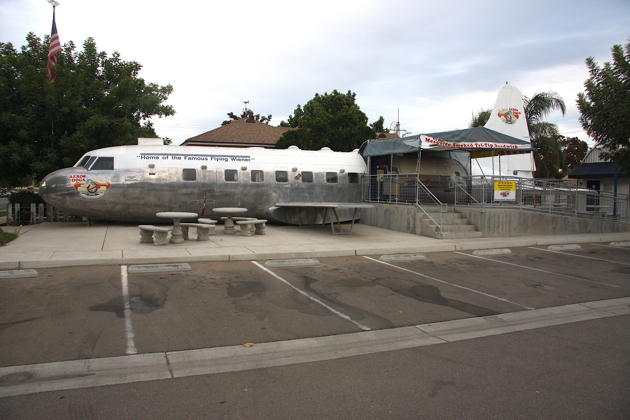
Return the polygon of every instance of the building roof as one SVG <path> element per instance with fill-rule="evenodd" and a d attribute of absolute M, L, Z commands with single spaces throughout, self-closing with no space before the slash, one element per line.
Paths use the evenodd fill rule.
<path fill-rule="evenodd" d="M 283 127 L 277 127 L 266 124 L 251 118 L 242 118 L 237 120 L 232 120 L 230 123 L 199 135 L 188 139 L 181 144 L 184 146 L 217 146 L 250 147 L 255 146 L 273 148 L 278 140 L 285 132 L 295 128 Z"/>
<path fill-rule="evenodd" d="M 569 174 L 569 178 L 576 179 L 589 179 L 610 178 L 614 178 L 615 176 L 622 177 L 627 176 L 621 172 L 619 166 L 612 162 L 598 162 L 596 163 L 584 163 L 582 164 Z"/>
<path fill-rule="evenodd" d="M 378 141 L 383 140 L 388 140 L 395 139 L 399 138 L 399 135 L 395 132 L 387 132 L 389 133 L 381 132 L 377 132 L 376 135 L 376 139 L 374 139 Z"/>

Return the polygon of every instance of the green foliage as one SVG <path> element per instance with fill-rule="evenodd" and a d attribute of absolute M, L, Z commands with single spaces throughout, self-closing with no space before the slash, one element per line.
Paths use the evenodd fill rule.
<path fill-rule="evenodd" d="M 47 61 L 48 39 L 41 40 L 30 32 L 26 38 L 27 44 L 17 51 L 11 43 L 0 43 L 0 154 L 3 158 L 3 164 L 0 168 L 0 179 L 10 184 L 19 184 L 24 179 L 37 179 L 54 170 L 74 164 L 83 153 L 96 148 L 136 143 L 138 137 L 157 137 L 149 119 L 153 116 L 167 116 L 175 114 L 171 105 L 163 105 L 173 90 L 171 85 L 163 86 L 146 82 L 138 76 L 141 67 L 140 63 L 123 61 L 117 52 L 110 56 L 104 52 L 98 52 L 94 39 L 88 38 L 83 45 L 83 51 L 77 51 L 72 41 L 65 45 L 63 52 L 57 55 L 57 83 L 50 83 L 45 75 Z"/>
<path fill-rule="evenodd" d="M 13 232 L 8 232 L 2 231 L 0 228 L 0 246 L 4 246 L 9 242 L 17 238 L 18 237 L 18 233 Z"/>
<path fill-rule="evenodd" d="M 380 116 L 378 120 L 373 123 L 369 124 L 369 125 L 375 132 L 376 133 L 389 133 L 390 130 L 385 128 L 384 125 L 384 117 Z"/>
<path fill-rule="evenodd" d="M 566 112 L 566 106 L 562 98 L 556 92 L 542 92 L 536 94 L 530 98 L 524 97 L 524 109 L 527 121 L 528 128 L 532 141 L 542 137 L 553 139 L 558 137 L 559 133 L 556 125 L 542 120 L 554 110 L 560 110 L 564 116 Z"/>
<path fill-rule="evenodd" d="M 586 93 L 578 93 L 577 106 L 581 113 L 580 121 L 583 128 L 598 144 L 606 148 L 602 156 L 620 165 L 623 172 L 630 173 L 630 153 L 628 149 L 630 142 L 630 42 L 623 48 L 620 44 L 612 47 L 612 62 L 606 62 L 603 67 L 598 66 L 593 57 L 586 58 L 586 63 L 591 77 L 585 82 Z"/>
<path fill-rule="evenodd" d="M 579 166 L 586 155 L 588 148 L 588 144 L 584 141 L 579 140 L 577 137 L 568 138 L 562 137 L 559 141 L 564 157 L 564 164 L 563 173 L 567 175 Z"/>
<path fill-rule="evenodd" d="M 491 115 L 492 111 L 492 109 L 483 109 L 477 112 L 477 114 L 473 114 L 471 121 L 468 128 L 481 127 L 485 126 Z"/>
<path fill-rule="evenodd" d="M 22 206 L 28 206 L 33 203 L 38 204 L 43 204 L 45 203 L 41 197 L 36 193 L 32 191 L 19 191 L 12 193 L 9 197 L 9 203 L 12 204 L 18 204 L 18 203 Z"/>
<path fill-rule="evenodd" d="M 359 147 L 364 141 L 375 137 L 375 130 L 368 125 L 368 118 L 360 109 L 355 100 L 356 94 L 350 91 L 346 95 L 335 90 L 331 93 L 316 94 L 314 98 L 307 102 L 303 109 L 299 104 L 293 114 L 288 117 L 288 121 L 279 123 L 281 127 L 294 127 L 298 129 L 286 132 L 276 143 L 276 148 L 285 148 L 294 145 L 306 150 L 318 150 L 325 146 L 337 151 L 351 151 Z"/>
<path fill-rule="evenodd" d="M 532 143 L 537 149 L 534 155 L 536 165 L 535 178 L 550 178 L 552 179 L 561 178 L 565 175 L 562 170 L 565 165 L 564 155 L 563 155 L 559 139 L 561 136 L 557 135 L 552 137 L 539 137 L 535 139 L 532 139 Z"/>
<path fill-rule="evenodd" d="M 229 124 L 231 121 L 240 119 L 245 118 L 251 118 L 257 121 L 263 122 L 264 123 L 269 124 L 273 116 L 270 114 L 266 116 L 262 116 L 262 118 L 260 114 L 254 114 L 252 110 L 245 108 L 239 117 L 232 112 L 226 113 L 230 119 L 226 120 L 221 123 L 222 126 Z"/>

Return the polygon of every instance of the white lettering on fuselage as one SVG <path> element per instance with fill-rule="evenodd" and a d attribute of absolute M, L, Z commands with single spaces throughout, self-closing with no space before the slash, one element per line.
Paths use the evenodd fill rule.
<path fill-rule="evenodd" d="M 197 155 L 175 154 L 149 154 L 143 153 L 136 156 L 142 160 L 151 160 L 174 161 L 205 161 L 228 162 L 230 161 L 235 162 L 249 162 L 255 160 L 249 156 L 237 156 L 215 155 Z"/>

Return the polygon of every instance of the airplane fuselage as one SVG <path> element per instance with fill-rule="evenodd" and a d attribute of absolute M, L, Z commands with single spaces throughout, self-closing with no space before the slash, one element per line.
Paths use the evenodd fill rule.
<path fill-rule="evenodd" d="M 47 203 L 72 214 L 94 219 L 134 222 L 156 222 L 161 220 L 154 215 L 162 211 L 184 211 L 212 217 L 212 207 L 243 207 L 248 209 L 247 216 L 262 218 L 278 222 L 291 222 L 282 209 L 273 208 L 276 202 L 360 202 L 360 178 L 366 171 L 365 162 L 358 152 L 304 151 L 296 148 L 282 149 L 169 146 L 139 146 L 103 148 L 86 153 L 74 167 L 59 170 L 48 175 L 41 181 L 40 194 Z"/>

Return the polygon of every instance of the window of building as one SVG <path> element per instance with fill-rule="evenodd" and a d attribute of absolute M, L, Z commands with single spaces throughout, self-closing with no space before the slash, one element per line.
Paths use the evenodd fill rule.
<path fill-rule="evenodd" d="M 92 170 L 113 170 L 114 168 L 114 158 L 112 157 L 98 157 L 97 159 L 92 165 L 89 169 Z"/>
<path fill-rule="evenodd" d="M 264 171 L 260 170 L 252 170 L 251 173 L 251 181 L 254 182 L 263 182 L 264 180 Z"/>
<path fill-rule="evenodd" d="M 225 171 L 225 181 L 238 181 L 238 172 L 237 170 L 227 169 Z"/>
<path fill-rule="evenodd" d="M 348 173 L 348 182 L 351 183 L 358 183 L 359 181 L 359 174 L 357 173 Z"/>
<path fill-rule="evenodd" d="M 286 171 L 277 171 L 275 172 L 276 176 L 276 182 L 288 182 L 288 172 Z"/>
<path fill-rule="evenodd" d="M 312 183 L 313 181 L 313 172 L 307 171 L 303 171 L 301 174 L 302 183 L 303 182 Z"/>
<path fill-rule="evenodd" d="M 185 181 L 195 181 L 196 179 L 196 169 L 183 169 L 182 172 L 182 179 Z"/>
<path fill-rule="evenodd" d="M 326 172 L 326 182 L 329 183 L 337 183 L 338 181 L 338 176 L 336 172 Z"/>

